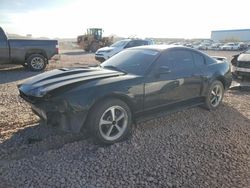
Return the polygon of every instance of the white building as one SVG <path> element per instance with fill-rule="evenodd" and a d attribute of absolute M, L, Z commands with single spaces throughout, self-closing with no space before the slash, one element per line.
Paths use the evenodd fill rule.
<path fill-rule="evenodd" d="M 250 29 L 241 29 L 237 30 L 220 30 L 212 31 L 211 34 L 211 39 L 214 41 L 250 41 Z"/>

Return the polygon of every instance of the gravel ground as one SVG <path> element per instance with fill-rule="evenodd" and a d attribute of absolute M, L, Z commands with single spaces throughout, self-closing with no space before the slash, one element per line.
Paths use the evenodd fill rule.
<path fill-rule="evenodd" d="M 36 74 L 17 66 L 0 70 L 0 187 L 250 187 L 250 92 L 228 91 L 225 96 L 223 105 L 215 111 L 210 112 L 199 107 L 179 112 L 149 121 L 140 123 L 129 140 L 106 147 L 96 146 L 86 133 L 75 135 L 62 133 L 50 127 L 46 127 L 31 111 L 28 105 L 19 97 L 16 86 L 21 80 Z M 77 51 L 68 51 L 63 54 L 60 63 L 51 64 L 47 69 L 63 66 L 82 66 L 87 63 L 96 64 L 92 54 L 87 54 Z M 231 52 L 221 53 L 212 55 L 231 57 Z"/>

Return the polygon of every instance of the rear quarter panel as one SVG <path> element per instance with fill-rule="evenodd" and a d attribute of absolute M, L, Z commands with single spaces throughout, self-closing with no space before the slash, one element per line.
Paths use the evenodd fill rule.
<path fill-rule="evenodd" d="M 56 45 L 59 43 L 55 40 L 35 40 L 15 39 L 9 39 L 10 53 L 10 57 L 11 63 L 19 63 L 24 62 L 26 57 L 27 53 L 36 53 L 36 51 L 42 51 L 45 55 L 46 53 L 46 58 L 50 59 L 53 55 L 57 54 Z"/>
<path fill-rule="evenodd" d="M 203 88 L 202 95 L 206 96 L 209 88 L 212 83 L 216 80 L 218 80 L 222 82 L 226 90 L 227 89 L 228 89 L 231 84 L 232 80 L 232 76 L 230 68 L 230 63 L 226 61 L 218 61 L 217 63 L 209 64 L 205 66 L 203 70 L 204 78 Z"/>

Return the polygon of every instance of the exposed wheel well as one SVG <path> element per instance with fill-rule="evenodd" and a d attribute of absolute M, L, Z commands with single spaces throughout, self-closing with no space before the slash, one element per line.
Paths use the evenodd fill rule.
<path fill-rule="evenodd" d="M 25 62 L 31 55 L 35 54 L 39 54 L 43 56 L 47 59 L 47 55 L 45 51 L 37 49 L 38 50 L 28 50 L 30 51 L 26 52 L 25 57 Z"/>
<path fill-rule="evenodd" d="M 222 77 L 218 77 L 216 80 L 220 81 L 223 85 L 224 89 L 226 89 L 226 82 L 224 78 Z"/>

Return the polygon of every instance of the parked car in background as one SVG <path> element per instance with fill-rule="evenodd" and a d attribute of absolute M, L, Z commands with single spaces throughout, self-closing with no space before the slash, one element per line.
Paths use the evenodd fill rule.
<path fill-rule="evenodd" d="M 248 44 L 243 42 L 241 42 L 237 45 L 239 45 L 239 50 L 243 51 L 248 49 Z"/>
<path fill-rule="evenodd" d="M 230 86 L 232 81 L 230 69 L 230 64 L 224 61 L 219 61 L 199 51 L 193 49 L 180 46 L 154 45 L 150 45 L 127 49 L 117 54 L 106 61 L 98 67 L 78 68 L 66 68 L 49 71 L 31 78 L 27 80 L 19 86 L 20 96 L 30 103 L 34 112 L 51 125 L 57 125 L 66 131 L 77 132 L 81 131 L 84 125 L 89 132 L 98 142 L 106 144 L 112 144 L 127 138 L 131 132 L 133 122 L 137 122 L 145 118 L 152 118 L 163 112 L 173 112 L 181 109 L 199 105 L 202 105 L 210 110 L 214 110 L 221 104 L 225 90 Z"/>
<path fill-rule="evenodd" d="M 235 77 L 239 77 L 250 76 L 250 50 L 248 50 L 241 53 L 234 55 L 232 60 L 231 61 L 232 66 L 231 69 L 232 73 Z"/>
<path fill-rule="evenodd" d="M 211 44 L 211 46 L 209 48 L 209 50 L 220 50 L 221 48 L 222 45 L 223 47 L 223 43 L 215 43 Z"/>
<path fill-rule="evenodd" d="M 193 44 L 191 43 L 187 43 L 183 45 L 186 47 L 193 48 Z"/>
<path fill-rule="evenodd" d="M 200 43 L 197 48 L 199 50 L 208 50 L 209 46 L 210 48 L 210 43 Z"/>
<path fill-rule="evenodd" d="M 8 39 L 8 38 L 3 29 L 0 26 L 0 64 L 20 64 L 28 68 L 33 71 L 39 71 L 44 70 L 49 61 L 54 55 L 58 54 L 58 41 L 56 40 L 46 40 L 24 39 Z"/>
<path fill-rule="evenodd" d="M 148 39 L 143 40 L 141 39 L 126 39 L 118 41 L 117 42 L 108 47 L 104 47 L 99 49 L 95 54 L 95 59 L 99 61 L 99 62 L 103 62 L 108 59 L 114 55 L 127 48 L 136 47 L 136 46 L 151 45 L 153 44 L 153 41 Z"/>
<path fill-rule="evenodd" d="M 235 43 L 226 43 L 225 45 L 221 46 L 221 50 L 239 50 L 239 45 Z"/>

